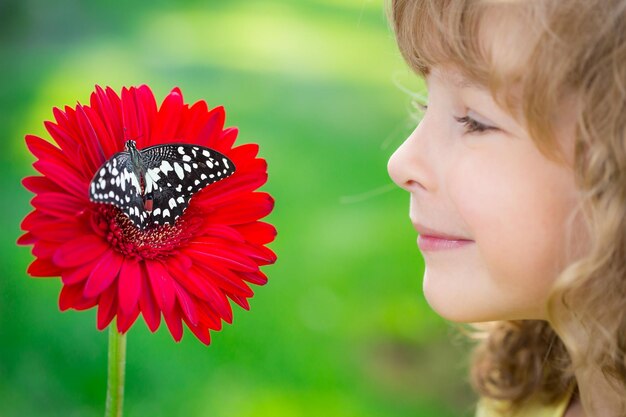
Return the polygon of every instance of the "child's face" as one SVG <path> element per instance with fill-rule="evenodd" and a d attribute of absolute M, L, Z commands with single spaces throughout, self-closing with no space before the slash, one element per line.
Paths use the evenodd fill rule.
<path fill-rule="evenodd" d="M 487 90 L 479 87 L 458 85 L 460 74 L 451 70 L 433 68 L 427 79 L 429 103 L 423 119 L 414 131 L 392 156 L 388 167 L 390 175 L 399 186 L 410 192 L 410 219 L 415 224 L 473 241 L 460 247 L 441 250 L 422 250 L 426 266 L 423 284 L 424 293 L 431 307 L 443 317 L 456 322 L 472 322 L 513 319 L 545 319 L 547 297 L 557 275 L 571 259 L 565 254 L 566 222 L 578 201 L 572 168 L 551 161 L 541 154 L 526 130 L 511 116 L 497 105 Z M 555 125 L 557 138 L 571 165 L 573 158 L 574 124 L 571 109 L 563 108 L 564 115 Z M 466 116 L 492 128 L 482 132 L 466 132 L 467 127 L 455 119 Z M 578 216 L 575 221 L 575 240 L 583 239 Z"/>

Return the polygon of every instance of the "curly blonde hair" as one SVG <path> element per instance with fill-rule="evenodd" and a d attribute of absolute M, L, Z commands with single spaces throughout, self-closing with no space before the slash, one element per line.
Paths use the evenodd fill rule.
<path fill-rule="evenodd" d="M 575 113 L 576 127 L 573 170 L 582 198 L 578 210 L 587 225 L 584 254 L 566 267 L 557 279 L 548 303 L 548 320 L 501 321 L 472 325 L 473 336 L 480 340 L 472 355 L 471 383 L 481 396 L 510 401 L 513 410 L 535 395 L 550 403 L 561 397 L 576 380 L 574 370 L 597 369 L 617 393 L 622 415 L 626 416 L 626 0 L 391 0 L 388 12 L 401 53 L 411 68 L 419 75 L 426 76 L 434 65 L 451 65 L 468 78 L 489 89 L 497 102 L 525 125 L 539 150 L 548 158 L 563 161 L 553 131 L 556 119 L 565 104 Z M 488 40 L 497 38 L 505 47 L 496 49 L 489 47 Z M 481 24 L 489 18 L 490 26 Z M 592 399 L 582 398 L 584 405 Z"/>

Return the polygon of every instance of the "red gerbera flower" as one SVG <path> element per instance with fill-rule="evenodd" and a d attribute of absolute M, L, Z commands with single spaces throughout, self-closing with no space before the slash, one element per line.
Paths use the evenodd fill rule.
<path fill-rule="evenodd" d="M 205 101 L 199 101 L 191 106 L 184 104 L 180 89 L 174 88 L 158 108 L 149 86 L 122 88 L 121 98 L 112 89 L 96 87 L 87 106 L 78 104 L 75 108 L 53 109 L 55 122 L 47 121 L 44 126 L 59 147 L 33 135 L 26 136 L 26 144 L 37 160 L 32 166 L 43 175 L 24 178 L 23 185 L 37 195 L 31 200 L 34 210 L 22 221 L 24 233 L 17 243 L 32 246 L 35 258 L 27 272 L 34 277 L 61 277 L 63 286 L 58 300 L 61 311 L 71 308 L 82 310 L 97 306 L 97 328 L 103 330 L 117 316 L 117 331 L 125 333 L 141 313 L 152 333 L 159 327 L 162 313 L 169 331 L 177 342 L 183 337 L 182 320 L 205 345 L 210 343 L 209 330 L 220 330 L 222 320 L 232 323 L 230 300 L 249 310 L 248 298 L 254 294 L 248 283 L 263 285 L 268 280 L 258 266 L 275 263 L 275 254 L 265 246 L 274 239 L 276 232 L 272 225 L 259 221 L 273 210 L 273 199 L 268 193 L 254 191 L 267 181 L 266 160 L 257 157 L 258 145 L 250 144 L 233 147 L 238 132 L 236 128 L 223 129 L 225 115 L 222 106 L 209 110 Z M 136 139 L 138 149 L 171 142 L 196 144 L 217 150 L 232 160 L 237 169 L 233 175 L 203 189 L 194 195 L 183 215 L 172 225 L 163 225 L 141 231 L 115 206 L 89 202 L 89 184 L 97 169 L 114 154 L 123 150 L 126 139 Z"/>

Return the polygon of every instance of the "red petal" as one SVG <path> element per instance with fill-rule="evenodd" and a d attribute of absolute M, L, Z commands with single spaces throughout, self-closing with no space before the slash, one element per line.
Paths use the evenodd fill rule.
<path fill-rule="evenodd" d="M 164 312 L 164 316 L 166 324 L 175 341 L 178 342 L 182 339 L 183 331 L 180 313 L 179 313 L 178 309 L 172 309 L 171 313 L 165 314 Z"/>
<path fill-rule="evenodd" d="M 82 201 L 86 201 L 88 194 L 88 183 L 66 166 L 49 161 L 43 160 L 34 163 L 33 167 L 42 174 L 63 189 L 63 192 L 70 193 Z"/>
<path fill-rule="evenodd" d="M 84 292 L 85 297 L 89 298 L 97 296 L 106 290 L 114 281 L 117 277 L 124 259 L 124 257 L 114 250 L 110 250 L 105 252 L 96 266 L 92 271 L 85 285 Z"/>
<path fill-rule="evenodd" d="M 49 192 L 65 192 L 65 189 L 56 184 L 49 179 L 45 177 L 39 176 L 30 176 L 22 179 L 22 185 L 27 189 L 35 194 Z"/>
<path fill-rule="evenodd" d="M 210 252 L 215 248 L 219 248 L 244 258 L 242 259 L 248 258 L 258 264 L 262 265 L 274 263 L 276 260 L 276 255 L 269 249 L 261 245 L 256 245 L 252 244 L 226 240 L 219 237 L 213 237 L 203 236 L 195 239 L 189 243 L 201 245 L 193 248 L 203 251 Z"/>
<path fill-rule="evenodd" d="M 82 285 L 66 285 L 63 286 L 59 295 L 59 307 L 62 312 L 68 309 L 81 302 L 82 298 Z"/>
<path fill-rule="evenodd" d="M 54 140 L 68 157 L 71 161 L 75 157 L 77 153 L 78 145 L 76 141 L 73 136 L 73 133 L 62 127 L 58 124 L 49 121 L 45 121 L 44 125 L 46 129 Z M 53 109 L 53 112 L 60 112 L 60 109 Z"/>
<path fill-rule="evenodd" d="M 239 242 L 245 242 L 244 238 L 237 230 L 230 226 L 218 224 L 212 224 L 208 225 L 202 229 L 203 236 L 213 237 L 217 237 L 222 238 L 228 240 Z M 200 236 L 199 240 L 203 239 Z"/>
<path fill-rule="evenodd" d="M 250 310 L 250 306 L 247 300 L 247 299 L 242 296 L 236 295 L 237 294 L 226 293 L 228 297 L 232 299 L 233 301 L 246 310 Z"/>
<path fill-rule="evenodd" d="M 25 141 L 27 146 L 31 153 L 39 160 L 48 161 L 57 165 L 68 166 L 70 165 L 69 161 L 63 151 L 53 145 L 49 142 L 35 135 L 25 135 Z"/>
<path fill-rule="evenodd" d="M 116 289 L 113 287 L 111 287 L 100 296 L 98 304 L 97 321 L 97 326 L 98 330 L 102 330 L 108 326 L 115 316 L 117 310 Z"/>
<path fill-rule="evenodd" d="M 200 100 L 192 105 L 183 115 L 183 119 L 181 122 L 180 136 L 183 137 L 190 143 L 202 145 L 202 144 L 198 136 L 200 134 L 203 127 L 208 120 L 208 108 L 206 103 L 204 100 Z"/>
<path fill-rule="evenodd" d="M 202 128 L 197 138 L 199 144 L 224 152 L 226 150 L 219 146 L 218 140 L 221 136 L 225 119 L 225 114 L 223 106 L 218 106 L 210 111 L 208 115 L 208 119 L 206 123 Z"/>
<path fill-rule="evenodd" d="M 45 224 L 49 222 L 57 220 L 55 217 L 49 216 L 37 210 L 34 210 L 27 215 L 22 221 L 20 228 L 25 231 L 30 231 L 31 229 L 39 224 Z"/>
<path fill-rule="evenodd" d="M 39 239 L 29 232 L 26 233 L 19 237 L 16 243 L 19 245 L 30 245 L 38 241 Z"/>
<path fill-rule="evenodd" d="M 224 248 L 220 248 L 213 246 L 209 248 L 205 245 L 194 244 L 189 246 L 185 253 L 195 260 L 201 265 L 205 264 L 216 265 L 221 265 L 228 268 L 240 271 L 251 272 L 258 270 L 258 266 L 248 258 L 232 252 Z"/>
<path fill-rule="evenodd" d="M 142 270 L 138 261 L 134 259 L 126 259 L 122 266 L 119 275 L 118 292 L 120 308 L 123 313 L 129 314 L 137 308 L 141 292 Z"/>
<path fill-rule="evenodd" d="M 227 129 L 223 130 L 220 140 L 219 138 L 217 148 L 224 150 L 230 150 L 232 147 L 238 135 L 238 130 L 235 126 Z"/>
<path fill-rule="evenodd" d="M 117 316 L 117 328 L 120 333 L 126 333 L 134 323 L 138 317 L 140 311 L 137 305 L 134 310 L 128 314 L 123 313 L 120 309 L 118 309 Z"/>
<path fill-rule="evenodd" d="M 208 329 L 200 325 L 198 326 L 193 325 L 184 315 L 183 319 L 189 328 L 200 341 L 204 344 L 208 346 L 210 343 L 210 335 Z"/>
<path fill-rule="evenodd" d="M 141 121 L 143 133 L 142 137 L 146 145 L 152 142 L 152 128 L 155 124 L 158 116 L 156 100 L 150 88 L 146 85 L 141 85 L 136 90 L 136 96 L 138 108 L 138 117 Z"/>
<path fill-rule="evenodd" d="M 56 193 L 45 193 L 36 195 L 31 201 L 32 206 L 46 214 L 50 215 L 54 217 L 67 218 L 75 217 L 82 213 L 86 208 L 85 204 L 68 194 Z"/>
<path fill-rule="evenodd" d="M 57 242 L 66 242 L 73 239 L 77 236 L 81 236 L 90 232 L 80 223 L 74 218 L 69 219 L 60 219 L 44 223 L 43 221 L 36 224 L 31 228 L 31 232 L 40 238 Z"/>
<path fill-rule="evenodd" d="M 198 325 L 198 314 L 195 305 L 195 303 L 191 296 L 187 293 L 185 289 L 175 282 L 174 281 L 174 286 L 176 295 L 181 309 L 190 322 L 194 325 Z"/>
<path fill-rule="evenodd" d="M 217 315 L 207 304 L 198 304 L 198 310 L 200 317 L 200 322 L 199 326 L 206 326 L 211 329 L 216 330 L 220 330 L 222 327 L 222 323 L 221 316 Z M 224 296 L 225 303 L 227 304 L 230 312 L 230 304 L 228 303 L 228 299 Z M 225 320 L 226 322 L 231 323 L 232 321 Z"/>
<path fill-rule="evenodd" d="M 207 271 L 208 275 L 212 282 L 226 293 L 231 293 L 249 297 L 253 296 L 253 292 L 243 280 L 236 274 L 226 269 L 213 266 L 203 265 L 202 267 Z"/>
<path fill-rule="evenodd" d="M 135 88 L 128 89 L 123 87 L 121 97 L 123 122 L 125 138 L 136 140 L 141 138 L 140 144 L 143 143 L 150 143 L 147 139 L 142 137 L 144 132 L 139 116 L 140 110 L 137 104 Z"/>
<path fill-rule="evenodd" d="M 272 210 L 274 206 L 274 199 L 267 193 L 256 192 L 246 196 L 242 196 L 234 203 L 221 206 L 207 216 L 210 223 L 219 223 L 233 225 L 248 223 L 259 219 L 269 214 Z"/>
<path fill-rule="evenodd" d="M 59 268 L 50 261 L 50 259 L 36 259 L 28 266 L 27 273 L 33 277 L 57 277 L 61 275 L 61 269 Z"/>
<path fill-rule="evenodd" d="M 243 279 L 248 282 L 258 285 L 262 285 L 266 284 L 268 280 L 266 275 L 261 272 L 262 271 L 256 271 L 258 272 L 251 273 L 239 272 L 238 275 Z"/>
<path fill-rule="evenodd" d="M 55 242 L 52 242 L 44 240 L 38 240 L 34 245 L 32 251 L 33 255 L 39 258 L 44 258 L 51 259 L 54 254 L 59 247 L 59 243 Z"/>
<path fill-rule="evenodd" d="M 57 251 L 53 257 L 54 263 L 61 267 L 75 267 L 89 262 L 98 258 L 111 247 L 99 237 L 95 235 L 84 235 L 62 245 Z"/>
<path fill-rule="evenodd" d="M 232 310 L 228 301 L 222 292 L 212 285 L 208 283 L 209 279 L 207 273 L 194 267 L 192 267 L 188 272 L 189 278 L 197 283 L 204 282 L 203 288 L 208 295 L 207 302 L 208 306 L 218 313 L 222 318 L 230 324 L 232 321 Z"/>
<path fill-rule="evenodd" d="M 267 180 L 267 174 L 250 173 L 248 174 L 238 175 L 236 174 L 226 180 L 215 183 L 205 189 L 206 190 L 197 196 L 195 203 L 201 207 L 210 208 L 217 206 L 226 202 L 232 202 L 237 203 L 236 199 L 261 187 Z"/>
<path fill-rule="evenodd" d="M 75 111 L 76 121 L 78 125 L 82 140 L 80 148 L 86 157 L 87 167 L 87 172 L 91 172 L 95 173 L 98 168 L 105 162 L 105 155 L 95 131 L 82 105 L 78 105 Z"/>
<path fill-rule="evenodd" d="M 153 293 L 159 307 L 163 312 L 165 314 L 169 314 L 174 306 L 175 300 L 175 295 L 172 278 L 168 272 L 159 261 L 145 261 L 149 279 Z"/>
<path fill-rule="evenodd" d="M 108 133 L 106 136 L 108 140 L 102 140 L 102 145 L 105 153 L 105 157 L 109 157 L 118 150 L 123 149 L 124 143 L 123 141 L 124 135 L 121 114 L 120 110 L 121 106 L 121 102 L 118 96 L 112 89 L 107 87 L 106 92 L 99 86 L 96 86 L 96 90 L 91 96 L 90 102 L 91 106 L 104 122 L 103 124 Z"/>
<path fill-rule="evenodd" d="M 229 157 L 234 160 L 250 160 L 255 159 L 258 154 L 259 150 L 259 145 L 254 143 L 244 144 L 232 149 L 229 153 Z"/>
<path fill-rule="evenodd" d="M 276 228 L 271 224 L 259 221 L 250 223 L 232 226 L 240 233 L 244 236 L 247 241 L 257 244 L 263 245 L 273 241 L 277 234 Z"/>
<path fill-rule="evenodd" d="M 59 307 L 62 312 L 70 308 L 73 308 L 77 310 L 85 310 L 91 308 L 97 304 L 98 298 L 85 299 L 83 295 L 83 283 L 79 284 L 67 286 L 63 286 L 59 296 Z"/>
<path fill-rule="evenodd" d="M 91 126 L 103 152 L 104 159 L 108 159 L 113 155 L 124 148 L 120 147 L 115 139 L 110 137 L 109 129 L 108 125 L 109 123 L 108 119 L 103 121 L 97 111 L 89 107 L 83 107 L 85 114 L 89 120 Z"/>
<path fill-rule="evenodd" d="M 92 271 L 97 265 L 99 261 L 97 258 L 96 260 L 87 263 L 76 268 L 64 269 L 61 275 L 62 281 L 65 285 L 71 285 L 79 283 L 87 279 Z"/>
<path fill-rule="evenodd" d="M 142 290 L 140 296 L 140 309 L 146 323 L 151 331 L 154 332 L 159 328 L 161 316 L 159 308 L 149 289 L 150 285 L 148 281 L 148 274 L 146 270 L 142 275 Z"/>
<path fill-rule="evenodd" d="M 181 119 L 181 115 L 183 107 L 183 100 L 182 95 L 179 89 L 175 87 L 168 95 L 163 102 L 158 112 L 156 123 L 153 133 L 153 141 L 151 145 L 161 144 L 181 140 L 177 136 L 179 123 Z"/>

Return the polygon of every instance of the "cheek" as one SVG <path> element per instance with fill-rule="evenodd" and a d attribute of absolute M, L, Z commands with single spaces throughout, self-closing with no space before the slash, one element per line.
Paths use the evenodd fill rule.
<path fill-rule="evenodd" d="M 530 298 L 545 298 L 556 274 L 558 261 L 557 253 L 562 244 L 562 237 L 558 219 L 564 215 L 564 205 L 559 196 L 564 190 L 559 190 L 560 178 L 551 171 L 521 158 L 505 160 L 501 156 L 470 159 L 458 165 L 449 179 L 448 189 L 460 216 L 465 222 L 476 243 L 476 249 L 486 273 L 484 285 L 496 291 L 506 291 L 510 302 L 522 308 L 529 303 Z"/>

